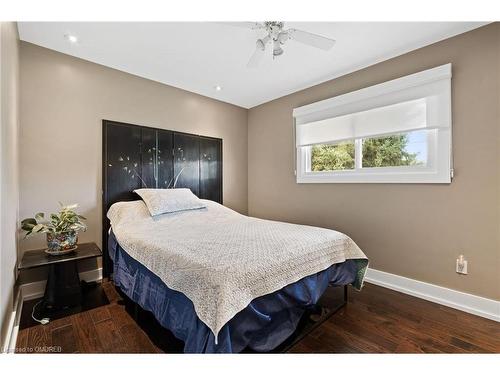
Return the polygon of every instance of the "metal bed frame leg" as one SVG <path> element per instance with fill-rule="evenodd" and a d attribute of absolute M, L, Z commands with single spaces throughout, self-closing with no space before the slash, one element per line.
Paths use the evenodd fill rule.
<path fill-rule="evenodd" d="M 133 303 L 133 317 L 134 321 L 138 322 L 139 318 L 139 314 L 140 312 L 139 308 L 140 308 L 138 304 L 137 303 Z"/>
<path fill-rule="evenodd" d="M 336 306 L 330 309 L 326 312 L 311 326 L 305 329 L 297 335 L 286 341 L 276 348 L 273 352 L 286 352 L 292 348 L 296 344 L 306 336 L 316 329 L 324 322 L 340 310 L 347 305 L 348 299 L 348 285 L 343 285 L 343 294 L 341 302 Z"/>

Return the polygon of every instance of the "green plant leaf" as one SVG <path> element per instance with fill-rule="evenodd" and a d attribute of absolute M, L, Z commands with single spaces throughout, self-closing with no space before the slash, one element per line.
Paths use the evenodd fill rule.
<path fill-rule="evenodd" d="M 73 204 L 64 206 L 60 201 L 61 208 L 59 212 L 50 214 L 50 221 L 41 221 L 45 218 L 43 213 L 37 213 L 34 218 L 25 219 L 22 223 L 23 229 L 30 233 L 59 233 L 71 230 L 81 230 L 85 231 L 87 227 L 83 220 L 87 219 L 83 216 L 79 215 L 74 211 L 78 206 L 77 204 Z"/>
<path fill-rule="evenodd" d="M 21 221 L 21 228 L 26 231 L 31 231 L 33 227 L 37 224 L 36 220 L 33 218 L 27 218 Z"/>
<path fill-rule="evenodd" d="M 78 204 L 71 204 L 69 205 L 64 206 L 63 205 L 62 210 L 67 211 L 73 210 L 77 208 L 78 206 Z"/>
<path fill-rule="evenodd" d="M 22 230 L 31 232 L 33 228 L 36 225 L 30 224 L 25 224 L 21 226 Z"/>
<path fill-rule="evenodd" d="M 33 218 L 27 218 L 21 221 L 21 225 L 30 224 L 36 225 L 36 220 Z"/>
<path fill-rule="evenodd" d="M 39 232 L 43 230 L 45 226 L 42 224 L 38 224 L 36 225 L 32 228 L 32 232 L 36 232 L 35 233 Z"/>

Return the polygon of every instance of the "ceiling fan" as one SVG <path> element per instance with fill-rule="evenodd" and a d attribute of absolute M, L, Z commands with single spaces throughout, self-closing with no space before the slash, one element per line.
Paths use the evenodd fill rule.
<path fill-rule="evenodd" d="M 255 30 L 263 30 L 267 33 L 264 37 L 256 41 L 256 48 L 246 66 L 252 68 L 257 66 L 263 57 L 268 43 L 272 43 L 273 59 L 283 54 L 283 50 L 282 46 L 290 39 L 311 46 L 324 50 L 328 50 L 332 48 L 335 43 L 335 40 L 316 34 L 292 28 L 284 30 L 284 22 L 274 21 L 266 21 L 261 23 L 255 22 L 233 22 L 225 23 L 235 26 L 249 28 Z"/>

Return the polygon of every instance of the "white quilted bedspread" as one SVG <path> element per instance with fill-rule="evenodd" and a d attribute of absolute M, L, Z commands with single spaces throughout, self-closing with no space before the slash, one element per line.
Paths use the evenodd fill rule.
<path fill-rule="evenodd" d="M 141 263 L 160 278 L 169 288 L 183 293 L 192 301 L 197 315 L 212 331 L 216 337 L 221 328 L 236 314 L 247 306 L 253 299 L 276 291 L 305 277 L 324 270 L 334 264 L 343 262 L 348 259 L 367 259 L 359 247 L 346 235 L 332 230 L 247 217 L 214 202 L 203 200 L 208 206 L 203 209 L 180 212 L 151 217 L 143 201 L 121 202 L 114 204 L 107 213 L 119 245 L 132 257 Z M 363 262 L 364 266 L 359 281 L 360 286 L 367 262 Z"/>

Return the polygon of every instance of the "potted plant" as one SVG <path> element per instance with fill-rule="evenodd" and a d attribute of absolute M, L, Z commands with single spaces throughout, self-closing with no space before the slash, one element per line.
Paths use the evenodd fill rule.
<path fill-rule="evenodd" d="M 77 248 L 78 231 L 82 230 L 85 231 L 87 227 L 83 220 L 87 219 L 74 211 L 78 205 L 76 204 L 64 206 L 60 202 L 61 208 L 58 214 L 50 213 L 50 219 L 46 219 L 44 213 L 38 213 L 32 218 L 27 218 L 21 221 L 21 227 L 26 233 L 26 237 L 35 233 L 46 233 L 47 243 L 48 248 L 46 252 L 50 254 L 55 254 L 66 253 L 72 251 Z"/>

